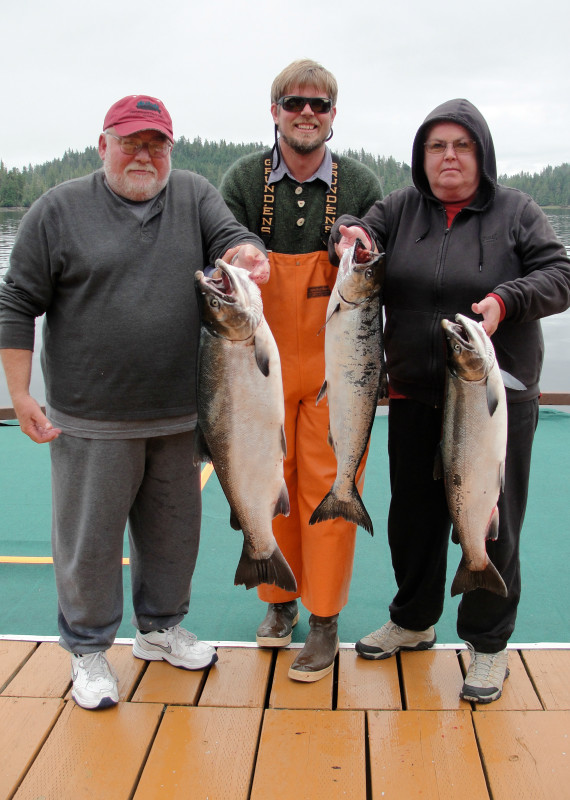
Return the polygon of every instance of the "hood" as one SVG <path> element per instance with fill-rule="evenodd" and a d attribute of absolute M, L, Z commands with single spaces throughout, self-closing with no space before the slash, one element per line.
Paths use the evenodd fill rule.
<path fill-rule="evenodd" d="M 493 142 L 489 128 L 485 119 L 476 107 L 466 99 L 452 99 L 440 105 L 430 112 L 418 130 L 414 140 L 412 154 L 412 175 L 414 184 L 420 193 L 429 198 L 434 198 L 429 185 L 424 169 L 424 145 L 427 130 L 436 122 L 453 122 L 466 128 L 478 145 L 479 166 L 481 175 L 480 192 L 474 204 L 478 206 L 484 205 L 494 197 L 497 180 L 497 176 L 495 152 Z"/>

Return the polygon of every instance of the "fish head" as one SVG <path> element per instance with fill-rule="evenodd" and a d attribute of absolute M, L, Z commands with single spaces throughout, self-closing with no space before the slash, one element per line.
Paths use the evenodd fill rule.
<path fill-rule="evenodd" d="M 227 263 L 220 259 L 215 262 L 215 270 L 207 277 L 201 270 L 195 273 L 195 285 L 202 312 L 202 322 L 213 334 L 229 340 L 242 341 L 254 335 L 262 319 L 263 309 L 260 290 L 250 278 L 247 270 Z"/>
<path fill-rule="evenodd" d="M 365 247 L 360 239 L 356 239 L 354 245 L 346 250 L 343 255 L 339 267 L 339 272 L 337 278 L 337 288 L 342 300 L 349 305 L 358 305 L 368 299 L 378 296 L 383 283 L 385 272 L 385 253 L 373 253 Z"/>
<path fill-rule="evenodd" d="M 456 314 L 455 322 L 445 319 L 441 320 L 446 340 L 448 359 L 448 368 L 453 375 L 465 381 L 476 381 L 485 379 L 490 372 L 495 362 L 495 354 L 493 346 L 481 323 L 470 319 L 460 314 Z"/>

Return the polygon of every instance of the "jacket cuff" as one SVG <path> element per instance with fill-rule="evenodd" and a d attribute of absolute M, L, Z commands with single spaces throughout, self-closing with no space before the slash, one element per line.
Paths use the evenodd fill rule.
<path fill-rule="evenodd" d="M 503 300 L 498 294 L 494 293 L 489 293 L 486 297 L 491 297 L 496 300 L 499 304 L 500 308 L 500 317 L 499 322 L 501 322 L 505 319 L 506 315 L 506 308 Z"/>

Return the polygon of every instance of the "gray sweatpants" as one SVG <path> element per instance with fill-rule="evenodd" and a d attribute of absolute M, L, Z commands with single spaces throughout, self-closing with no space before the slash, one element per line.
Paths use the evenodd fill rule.
<path fill-rule="evenodd" d="M 165 436 L 129 439 L 85 439 L 62 434 L 51 443 L 53 521 L 52 526 L 52 544 L 58 599 L 58 620 L 62 646 L 70 651 L 83 654 L 107 649 L 112 645 L 123 615 L 122 564 L 124 531 L 128 520 L 134 614 L 132 623 L 140 630 L 154 630 L 178 624 L 188 612 L 191 582 L 198 552 L 201 516 L 200 469 L 193 464 L 194 432 L 186 432 Z"/>

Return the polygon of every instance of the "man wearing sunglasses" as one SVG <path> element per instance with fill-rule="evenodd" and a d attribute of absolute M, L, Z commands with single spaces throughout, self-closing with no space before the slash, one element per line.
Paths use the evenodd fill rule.
<path fill-rule="evenodd" d="M 197 556 L 201 518 L 200 470 L 193 462 L 196 415 L 196 362 L 199 334 L 199 318 L 193 274 L 219 257 L 233 257 L 259 281 L 267 280 L 268 262 L 262 242 L 236 221 L 218 193 L 204 178 L 184 170 L 170 170 L 170 155 L 174 139 L 170 115 L 160 99 L 139 94 L 121 99 L 108 110 L 98 142 L 104 169 L 53 188 L 39 199 L 22 220 L 0 296 L 0 349 L 13 404 L 23 432 L 36 442 L 49 442 L 52 462 L 54 566 L 58 593 L 60 644 L 71 653 L 72 697 L 85 709 L 105 708 L 119 702 L 117 678 L 106 657 L 121 621 L 123 584 L 122 565 L 124 531 L 128 519 L 131 561 L 131 576 L 136 638 L 132 654 L 147 661 L 163 660 L 187 670 L 203 669 L 218 660 L 215 649 L 179 626 L 189 607 L 191 581 Z M 35 318 L 45 313 L 42 360 L 47 400 L 46 415 L 29 393 Z"/>
<path fill-rule="evenodd" d="M 296 577 L 298 590 L 295 594 L 265 584 L 258 589 L 259 597 L 268 604 L 266 617 L 257 630 L 256 641 L 262 647 L 283 647 L 291 643 L 292 629 L 299 617 L 297 599 L 310 611 L 309 632 L 305 645 L 290 668 L 289 677 L 302 681 L 317 681 L 332 670 L 338 646 L 338 615 L 347 602 L 353 563 L 356 527 L 340 518 L 309 527 L 310 516 L 330 487 L 336 474 L 336 460 L 328 442 L 328 406 L 315 401 L 324 378 L 324 335 L 318 335 L 325 321 L 328 300 L 336 278 L 336 269 L 330 264 L 326 250 L 330 229 L 338 215 L 367 209 L 382 196 L 378 178 L 367 168 L 350 158 L 333 155 L 326 144 L 332 137 L 338 87 L 333 75 L 314 61 L 304 60 L 293 62 L 276 77 L 271 88 L 271 112 L 276 131 L 273 150 L 244 157 L 229 169 L 222 182 L 221 193 L 238 220 L 261 237 L 270 253 L 271 278 L 262 288 L 265 315 L 275 336 L 281 357 L 286 409 L 287 456 L 284 465 L 291 507 L 290 517 L 277 516 L 274 521 L 275 536 Z M 364 458 L 357 478 L 362 489 Z"/>

